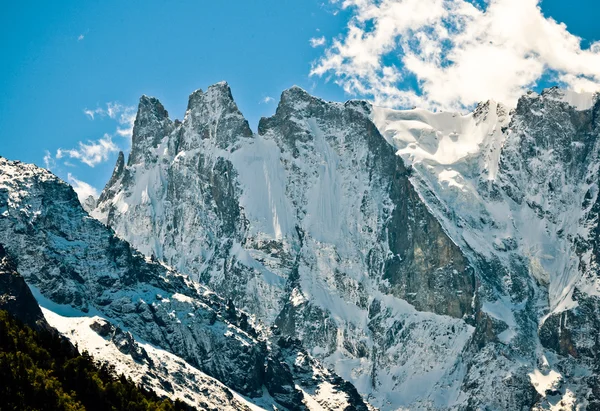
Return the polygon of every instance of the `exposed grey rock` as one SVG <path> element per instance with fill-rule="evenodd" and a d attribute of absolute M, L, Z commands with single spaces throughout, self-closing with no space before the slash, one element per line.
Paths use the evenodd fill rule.
<path fill-rule="evenodd" d="M 51 328 L 47 323 L 35 299 L 25 281 L 23 277 L 17 272 L 17 268 L 6 253 L 4 247 L 0 243 L 0 310 L 5 310 L 10 314 L 25 324 L 37 330 L 50 330 Z"/>
<path fill-rule="evenodd" d="M 90 324 L 90 328 L 96 332 L 101 336 L 110 339 L 113 344 L 124 354 L 129 355 L 136 361 L 141 362 L 143 361 L 148 363 L 152 368 L 153 364 L 145 349 L 138 344 L 131 333 L 122 330 L 122 329 L 111 324 L 105 320 L 99 319 Z"/>

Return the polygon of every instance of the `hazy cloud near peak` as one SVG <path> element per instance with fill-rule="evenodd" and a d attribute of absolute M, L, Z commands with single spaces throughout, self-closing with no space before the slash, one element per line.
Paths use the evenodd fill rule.
<path fill-rule="evenodd" d="M 600 91 L 600 41 L 582 49 L 581 39 L 570 33 L 565 25 L 544 16 L 538 0 L 489 0 L 484 9 L 466 0 L 333 0 L 342 7 L 352 12 L 346 31 L 336 38 L 313 65 L 310 75 L 327 76 L 344 88 L 347 93 L 371 98 L 375 104 L 394 107 L 419 106 L 432 109 L 462 109 L 492 98 L 513 106 L 520 95 L 543 78 L 550 77 L 563 86 L 579 91 Z"/>
<path fill-rule="evenodd" d="M 98 190 L 94 187 L 89 184 L 78 179 L 69 172 L 67 176 L 68 183 L 72 186 L 74 190 L 77 194 L 80 202 L 82 203 L 90 196 L 97 198 L 98 196 Z"/>
<path fill-rule="evenodd" d="M 124 137 L 131 137 L 134 122 L 136 114 L 136 108 L 133 106 L 126 106 L 116 102 L 106 102 L 106 108 L 98 107 L 92 110 L 87 108 L 82 111 L 92 120 L 96 119 L 97 116 L 110 118 L 117 121 L 119 125 L 116 131 L 117 134 Z"/>

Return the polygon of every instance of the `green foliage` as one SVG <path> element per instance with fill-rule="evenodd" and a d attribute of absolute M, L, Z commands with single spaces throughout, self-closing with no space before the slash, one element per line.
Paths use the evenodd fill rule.
<path fill-rule="evenodd" d="M 29 410 L 102 411 L 107 410 L 162 411 L 190 410 L 188 406 L 179 401 L 173 402 L 167 399 L 161 399 L 154 393 L 137 386 L 131 380 L 116 374 L 114 368 L 105 364 L 99 366 L 87 352 L 81 354 L 67 341 L 54 333 L 34 331 L 13 318 L 5 311 L 0 311 L 0 410 L 24 411 Z"/>

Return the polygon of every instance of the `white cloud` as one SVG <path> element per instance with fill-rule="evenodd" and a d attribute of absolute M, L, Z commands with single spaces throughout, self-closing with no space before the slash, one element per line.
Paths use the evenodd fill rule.
<path fill-rule="evenodd" d="M 79 41 L 81 41 L 86 37 L 82 34 L 80 34 L 77 39 Z"/>
<path fill-rule="evenodd" d="M 69 183 L 77 194 L 80 202 L 82 203 L 90 196 L 97 198 L 98 196 L 98 190 L 94 187 L 87 183 L 79 180 L 70 173 L 68 173 L 67 179 Z"/>
<path fill-rule="evenodd" d="M 62 160 L 62 164 L 69 167 L 75 167 L 74 164 L 65 159 L 75 159 L 91 167 L 94 167 L 99 164 L 108 160 L 111 154 L 120 151 L 119 146 L 112 140 L 113 136 L 118 136 L 131 138 L 134 123 L 136 115 L 136 108 L 132 106 L 126 106 L 116 102 L 107 102 L 106 108 L 98 107 L 94 109 L 83 109 L 84 114 L 93 120 L 99 117 L 109 118 L 118 124 L 115 130 L 112 134 L 107 133 L 101 138 L 95 141 L 79 142 L 76 148 L 67 149 L 59 148 L 54 157 L 47 150 L 44 157 L 44 163 L 48 169 L 56 168 L 56 160 Z"/>
<path fill-rule="evenodd" d="M 48 150 L 45 150 L 45 154 L 43 158 L 44 164 L 46 169 L 48 170 L 52 170 L 56 165 L 55 161 L 51 154 Z"/>
<path fill-rule="evenodd" d="M 84 108 L 84 114 L 85 114 L 92 120 L 94 120 L 96 114 L 101 114 L 101 116 L 104 112 L 104 110 L 100 108 L 94 109 L 96 110 L 91 110 L 86 108 L 85 110 Z"/>
<path fill-rule="evenodd" d="M 274 98 L 269 96 L 267 96 L 261 100 L 261 102 L 267 104 L 274 101 Z"/>
<path fill-rule="evenodd" d="M 343 0 L 342 7 L 353 11 L 345 33 L 336 39 L 313 66 L 311 74 L 331 78 L 350 94 L 372 98 L 376 104 L 399 107 L 421 106 L 437 109 L 462 109 L 491 98 L 511 105 L 528 89 L 545 77 L 551 76 L 557 83 L 579 91 L 600 91 L 600 41 L 583 50 L 580 38 L 570 33 L 565 25 L 543 15 L 539 0 L 489 0 L 483 9 L 466 0 Z"/>
<path fill-rule="evenodd" d="M 108 160 L 110 154 L 119 151 L 119 149 L 117 145 L 113 143 L 110 135 L 105 134 L 103 138 L 95 141 L 81 142 L 78 143 L 78 148 L 70 149 L 58 149 L 56 153 L 56 159 L 69 158 L 76 159 L 92 167 L 96 166 L 96 165 Z"/>
<path fill-rule="evenodd" d="M 309 40 L 310 42 L 311 47 L 316 48 L 322 46 L 324 46 L 326 42 L 326 40 L 324 36 L 317 38 L 312 38 Z"/>
<path fill-rule="evenodd" d="M 133 106 L 126 106 L 116 102 L 108 102 L 106 105 L 106 109 L 99 107 L 93 110 L 87 108 L 82 111 L 93 121 L 97 116 L 110 118 L 117 121 L 119 125 L 116 130 L 116 134 L 123 137 L 131 137 L 136 114 L 136 108 Z"/>
<path fill-rule="evenodd" d="M 134 107 L 128 107 L 119 115 L 119 125 L 121 126 L 117 127 L 116 133 L 121 136 L 131 138 L 133 132 L 133 128 L 136 116 L 136 112 Z"/>

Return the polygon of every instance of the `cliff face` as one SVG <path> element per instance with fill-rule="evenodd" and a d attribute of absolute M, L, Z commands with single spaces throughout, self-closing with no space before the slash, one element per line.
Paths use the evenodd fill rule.
<path fill-rule="evenodd" d="M 431 114 L 420 110 L 402 111 L 375 109 L 373 119 L 387 139 L 414 171 L 411 180 L 417 191 L 474 266 L 479 289 L 477 301 L 480 308 L 476 334 L 479 345 L 487 343 L 495 348 L 487 353 L 486 365 L 498 371 L 490 375 L 495 379 L 510 382 L 505 388 L 508 394 L 523 390 L 530 384 L 537 390 L 539 397 L 533 399 L 535 408 L 546 409 L 560 403 L 568 407 L 590 407 L 597 402 L 597 382 L 593 375 L 598 364 L 592 348 L 595 344 L 597 317 L 598 276 L 596 250 L 598 226 L 597 206 L 599 157 L 598 98 L 586 98 L 590 102 L 582 107 L 576 94 L 557 89 L 548 89 L 541 94 L 531 93 L 521 98 L 515 110 L 511 111 L 493 101 L 480 105 L 473 113 L 463 116 L 447 113 Z M 483 392 L 486 370 L 475 365 L 469 372 L 476 391 Z M 468 402 L 474 406 L 490 401 L 474 396 Z M 572 367 L 583 367 L 586 371 L 575 378 Z M 522 364 L 516 376 L 511 364 Z M 506 402 L 495 402 L 501 409 Z"/>

